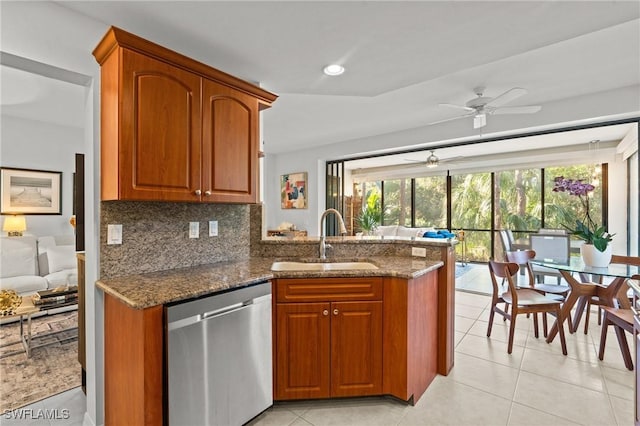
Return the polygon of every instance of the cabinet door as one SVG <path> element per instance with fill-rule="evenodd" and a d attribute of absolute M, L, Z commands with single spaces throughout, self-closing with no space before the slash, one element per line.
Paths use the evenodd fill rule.
<path fill-rule="evenodd" d="M 329 303 L 302 303 L 298 304 L 277 304 L 276 311 L 276 327 L 275 400 L 294 399 L 326 398 L 330 396 L 329 376 L 330 359 L 329 340 L 330 326 Z"/>
<path fill-rule="evenodd" d="M 204 201 L 251 203 L 257 202 L 258 153 L 258 103 L 256 98 L 236 90 L 203 78 L 203 181 Z"/>
<path fill-rule="evenodd" d="M 195 193 L 200 189 L 201 127 L 201 80 L 199 76 L 123 48 L 121 94 L 119 168 L 120 199 L 139 200 L 198 201 L 201 197 Z"/>
<path fill-rule="evenodd" d="M 378 395 L 382 393 L 382 302 L 335 302 L 331 304 L 331 397 Z"/>

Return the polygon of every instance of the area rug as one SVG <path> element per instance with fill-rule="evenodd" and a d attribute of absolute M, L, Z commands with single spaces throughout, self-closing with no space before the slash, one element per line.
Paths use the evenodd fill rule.
<path fill-rule="evenodd" d="M 16 409 L 81 385 L 81 369 L 77 358 L 78 350 L 77 338 L 65 341 L 60 341 L 65 337 L 70 337 L 76 332 L 65 332 L 54 336 L 37 339 L 33 342 L 37 345 L 48 339 L 49 345 L 32 349 L 30 359 L 24 352 L 0 359 L 0 412 Z M 39 317 L 32 320 L 32 334 L 65 329 L 70 327 L 77 326 L 77 311 Z M 5 343 L 17 341 L 19 337 L 19 324 L 17 322 L 0 326 L 0 342 Z M 0 348 L 0 355 L 8 352 L 12 352 L 22 348 L 21 343 L 16 343 L 9 346 Z"/>

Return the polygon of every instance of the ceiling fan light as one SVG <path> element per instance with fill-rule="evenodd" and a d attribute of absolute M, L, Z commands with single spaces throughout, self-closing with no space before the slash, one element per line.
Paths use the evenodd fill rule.
<path fill-rule="evenodd" d="M 438 166 L 439 160 L 436 156 L 432 154 L 432 155 L 429 156 L 426 161 L 426 167 L 429 168 L 433 168 Z"/>
<path fill-rule="evenodd" d="M 479 113 L 474 116 L 474 120 L 473 125 L 474 123 L 474 129 L 480 128 L 485 126 L 486 124 L 486 114 L 484 113 Z"/>

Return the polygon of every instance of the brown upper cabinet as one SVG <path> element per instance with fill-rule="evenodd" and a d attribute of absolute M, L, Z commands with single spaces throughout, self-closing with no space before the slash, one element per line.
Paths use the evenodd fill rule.
<path fill-rule="evenodd" d="M 256 86 L 112 26 L 93 52 L 101 68 L 101 200 L 130 200 L 253 203 L 258 201 L 259 110 L 270 107 L 277 96 Z"/>

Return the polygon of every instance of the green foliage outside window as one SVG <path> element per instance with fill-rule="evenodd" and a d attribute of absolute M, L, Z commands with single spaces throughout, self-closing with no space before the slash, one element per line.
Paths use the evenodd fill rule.
<path fill-rule="evenodd" d="M 544 168 L 544 224 L 542 214 L 542 169 L 507 170 L 494 173 L 494 199 L 495 211 L 492 211 L 492 176 L 491 172 L 456 175 L 452 175 L 451 206 L 451 231 L 466 229 L 466 260 L 477 261 L 488 261 L 491 255 L 491 221 L 493 217 L 495 230 L 510 229 L 516 238 L 526 237 L 530 232 L 536 232 L 541 228 L 562 228 L 562 224 L 571 223 L 584 218 L 578 216 L 584 210 L 577 197 L 568 197 L 564 194 L 552 191 L 554 184 L 553 179 L 557 176 L 567 176 L 593 183 L 594 166 L 590 164 Z M 446 176 L 433 176 L 414 179 L 414 223 L 411 225 L 411 179 L 399 179 L 384 181 L 384 207 L 380 202 L 380 182 L 365 183 L 367 204 L 365 210 L 372 204 L 370 213 L 387 225 L 394 224 L 418 227 L 433 226 L 439 228 L 446 228 L 447 211 Z M 602 224 L 602 188 L 597 184 L 590 200 L 590 210 L 594 220 Z M 460 256 L 460 244 L 455 248 Z"/>

